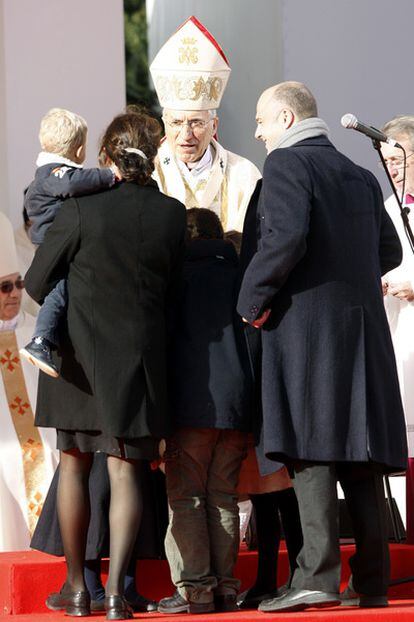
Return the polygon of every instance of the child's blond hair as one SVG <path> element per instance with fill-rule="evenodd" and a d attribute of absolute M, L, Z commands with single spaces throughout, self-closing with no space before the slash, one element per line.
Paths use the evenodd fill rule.
<path fill-rule="evenodd" d="M 59 108 L 52 108 L 41 120 L 39 135 L 39 140 L 43 151 L 59 154 L 64 157 L 74 157 L 78 148 L 86 143 L 87 133 L 87 126 L 86 122 L 81 116 L 67 110 Z"/>

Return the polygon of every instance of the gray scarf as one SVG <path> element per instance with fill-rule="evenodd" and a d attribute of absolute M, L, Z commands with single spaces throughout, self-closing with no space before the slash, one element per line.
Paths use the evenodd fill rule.
<path fill-rule="evenodd" d="M 276 144 L 274 148 L 289 147 L 303 140 L 322 135 L 327 136 L 329 131 L 327 124 L 321 119 L 317 117 L 313 117 L 301 121 L 294 125 L 286 131 Z"/>

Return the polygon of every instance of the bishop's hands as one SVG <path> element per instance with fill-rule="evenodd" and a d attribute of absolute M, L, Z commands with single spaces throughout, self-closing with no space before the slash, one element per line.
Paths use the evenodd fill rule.
<path fill-rule="evenodd" d="M 384 277 L 382 280 L 382 287 L 383 295 L 391 295 L 401 300 L 405 300 L 409 302 L 414 302 L 414 292 L 411 281 L 405 281 L 397 283 L 389 283 Z"/>

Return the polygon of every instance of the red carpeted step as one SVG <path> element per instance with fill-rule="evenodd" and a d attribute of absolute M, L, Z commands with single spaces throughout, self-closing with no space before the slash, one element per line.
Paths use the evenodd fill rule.
<path fill-rule="evenodd" d="M 414 621 L 414 600 L 394 600 L 388 608 L 382 609 L 365 609 L 338 607 L 321 610 L 307 610 L 302 612 L 277 614 L 266 614 L 256 611 L 242 611 L 234 613 L 220 614 L 191 615 L 185 614 L 166 615 L 154 613 L 148 614 L 135 614 L 133 619 L 149 622 L 199 622 L 283 622 L 410 622 Z M 0 616 L 0 622 L 68 622 L 69 618 L 62 612 L 52 613 Z M 96 614 L 82 619 L 86 621 L 97 622 L 105 619 L 104 614 Z"/>
<path fill-rule="evenodd" d="M 18 615 L 19 622 L 25 622 L 26 614 L 30 614 L 30 618 L 34 622 L 61 620 L 62 613 L 52 614 L 48 613 L 44 603 L 47 596 L 51 591 L 59 591 L 65 576 L 64 560 L 33 551 L 17 553 L 0 553 L 0 616 L 9 622 L 13 621 L 10 615 Z M 165 561 L 143 560 L 138 563 L 138 584 L 140 592 L 146 596 L 156 599 L 172 594 L 173 588 L 170 579 L 168 566 Z M 391 545 L 392 571 L 392 578 L 397 578 L 414 575 L 414 546 L 404 545 Z M 388 619 L 380 610 L 373 610 L 369 618 L 360 617 L 364 610 L 355 610 L 351 617 L 349 607 L 335 610 L 315 611 L 306 614 L 312 620 L 339 620 L 346 614 L 347 620 L 358 619 L 376 620 L 381 618 L 384 622 Z M 256 571 L 256 553 L 243 550 L 240 554 L 235 572 L 242 582 L 242 590 L 252 584 Z M 391 619 L 410 620 L 414 622 L 414 602 L 396 602 L 392 608 L 386 609 L 387 615 L 402 615 Z M 391 598 L 409 598 L 414 601 L 414 582 L 389 589 Z M 349 575 L 348 559 L 354 551 L 354 545 L 342 546 L 343 572 L 342 580 L 345 585 Z M 279 619 L 281 615 L 246 612 L 241 612 L 236 615 L 238 620 L 269 619 Z M 288 572 L 288 563 L 286 551 L 281 549 L 279 565 L 279 585 L 286 580 Z M 305 614 L 301 613 L 298 619 L 295 614 L 289 614 L 289 621 L 293 622 L 297 619 L 306 622 Z M 199 622 L 213 619 L 209 616 L 194 616 Z M 189 616 L 175 616 L 174 621 L 179 622 L 184 619 L 190 622 Z M 235 614 L 219 614 L 226 620 L 235 619 Z M 162 616 L 151 614 L 151 620 Z M 104 576 L 108 567 L 104 562 Z M 408 610 L 411 618 L 405 617 Z M 144 618 L 149 619 L 147 613 Z M 33 615 L 42 613 L 46 615 Z"/>

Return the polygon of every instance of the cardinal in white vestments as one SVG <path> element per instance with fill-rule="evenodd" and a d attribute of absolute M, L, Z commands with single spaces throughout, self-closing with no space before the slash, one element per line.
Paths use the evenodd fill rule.
<path fill-rule="evenodd" d="M 213 37 L 195 17 L 190 17 L 161 48 L 150 67 L 158 97 L 162 107 L 166 138 L 159 149 L 154 176 L 161 190 L 185 204 L 187 208 L 198 207 L 209 208 L 219 216 L 225 231 L 242 231 L 244 218 L 250 198 L 261 175 L 256 166 L 247 159 L 225 149 L 215 138 L 218 126 L 217 112 L 230 72 L 230 68 L 224 52 Z"/>
<path fill-rule="evenodd" d="M 11 222 L 0 212 L 0 425 L 1 429 L 0 446 L 0 551 L 24 550 L 29 548 L 30 540 L 43 504 L 52 477 L 58 461 L 58 453 L 56 449 L 55 432 L 50 430 L 40 430 L 34 426 L 34 414 L 36 401 L 38 370 L 19 357 L 19 348 L 25 344 L 32 334 L 35 322 L 33 317 L 21 310 L 21 303 L 24 284 L 19 268 Z"/>
<path fill-rule="evenodd" d="M 403 259 L 400 266 L 383 276 L 384 301 L 393 341 L 407 430 L 409 465 L 407 472 L 407 543 L 414 544 L 414 376 L 414 254 L 410 246 L 404 227 L 399 206 L 393 194 L 384 203 L 398 233 L 403 249 Z M 397 193 L 402 201 L 403 207 L 408 209 L 408 218 L 411 227 L 414 231 L 414 115 L 404 115 L 393 118 L 382 128 L 385 134 L 399 143 L 405 150 L 406 160 L 402 149 L 382 142 L 382 153 Z"/>

